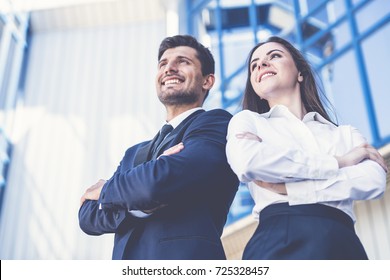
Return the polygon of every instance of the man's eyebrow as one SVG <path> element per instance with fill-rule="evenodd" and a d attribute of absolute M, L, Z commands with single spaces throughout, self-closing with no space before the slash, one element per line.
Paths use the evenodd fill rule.
<path fill-rule="evenodd" d="M 273 52 L 278 51 L 284 53 L 282 50 L 278 49 L 275 49 L 271 50 L 265 54 L 267 55 L 271 54 Z M 259 60 L 259 58 L 257 58 L 253 59 L 250 63 L 251 64 L 254 62 Z"/>
<path fill-rule="evenodd" d="M 194 61 L 190 58 L 186 56 L 178 56 L 174 58 L 177 59 L 185 59 L 190 61 L 192 62 Z M 159 61 L 158 62 L 159 64 L 164 61 L 165 61 L 169 60 L 166 58 L 164 58 Z"/>
<path fill-rule="evenodd" d="M 186 56 L 179 56 L 176 58 L 182 59 L 183 58 L 191 61 L 193 60 Z"/>
<path fill-rule="evenodd" d="M 158 61 L 158 65 L 159 64 L 162 62 L 168 60 L 165 58 L 161 59 Z"/>

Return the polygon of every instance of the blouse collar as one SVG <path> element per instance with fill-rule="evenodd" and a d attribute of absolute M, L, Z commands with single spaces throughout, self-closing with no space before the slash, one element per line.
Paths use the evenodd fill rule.
<path fill-rule="evenodd" d="M 277 117 L 293 118 L 298 119 L 295 115 L 291 113 L 289 109 L 284 105 L 275 105 L 267 112 L 260 115 L 264 117 L 265 118 L 275 118 L 273 117 L 279 118 Z M 306 123 L 312 121 L 316 121 L 325 124 L 329 124 L 334 125 L 329 121 L 327 120 L 317 112 L 309 112 L 303 117 L 302 122 Z"/>

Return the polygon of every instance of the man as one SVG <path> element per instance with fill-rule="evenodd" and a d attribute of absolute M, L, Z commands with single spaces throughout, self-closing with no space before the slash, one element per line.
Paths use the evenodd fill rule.
<path fill-rule="evenodd" d="M 156 78 L 156 88 L 159 99 L 166 108 L 166 120 L 174 129 L 158 144 L 158 136 L 164 133 L 158 133 L 154 139 L 136 145 L 128 149 L 117 170 L 108 181 L 101 180 L 87 190 L 81 199 L 82 205 L 79 212 L 80 226 L 85 233 L 92 235 L 100 235 L 106 233 L 115 233 L 113 259 L 222 259 L 226 258 L 220 239 L 229 209 L 239 184 L 237 178 L 228 165 L 225 152 L 227 126 L 232 114 L 220 109 L 205 112 L 201 107 L 214 83 L 214 60 L 210 51 L 190 36 L 177 36 L 165 38 L 160 45 L 158 57 L 158 72 Z"/>

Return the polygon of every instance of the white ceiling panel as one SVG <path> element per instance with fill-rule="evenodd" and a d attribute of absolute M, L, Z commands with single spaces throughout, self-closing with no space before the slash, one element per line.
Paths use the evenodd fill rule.
<path fill-rule="evenodd" d="M 31 27 L 34 32 L 85 27 L 90 27 L 117 24 L 122 24 L 143 21 L 154 21 L 164 19 L 166 15 L 164 5 L 161 0 L 37 0 L 33 1 L 25 0 L 13 0 L 13 9 L 18 10 L 31 11 Z"/>

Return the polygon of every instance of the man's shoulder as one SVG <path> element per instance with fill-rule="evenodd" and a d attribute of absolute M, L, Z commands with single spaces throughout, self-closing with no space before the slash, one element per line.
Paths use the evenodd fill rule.
<path fill-rule="evenodd" d="M 219 117 L 226 118 L 230 119 L 232 116 L 233 115 L 229 112 L 223 109 L 217 108 L 218 109 L 213 109 L 206 111 L 199 115 L 199 117 L 213 117 L 217 116 Z"/>
<path fill-rule="evenodd" d="M 232 117 L 232 114 L 227 111 L 223 109 L 211 109 L 213 110 L 204 111 L 194 117 L 189 124 L 189 129 L 197 129 L 200 127 L 204 128 L 208 127 L 210 128 L 211 127 L 217 130 L 221 129 L 225 129 L 227 126 Z"/>

